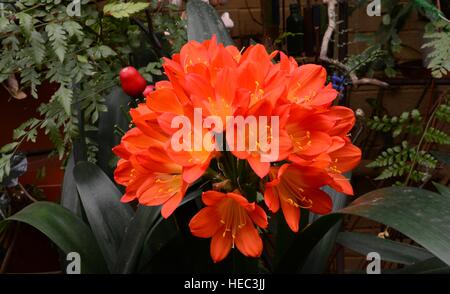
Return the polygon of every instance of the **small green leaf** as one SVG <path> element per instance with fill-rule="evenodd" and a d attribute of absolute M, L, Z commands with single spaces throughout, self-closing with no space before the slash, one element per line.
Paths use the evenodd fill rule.
<path fill-rule="evenodd" d="M 61 25 L 54 23 L 48 23 L 45 29 L 49 37 L 50 42 L 53 49 L 58 58 L 59 58 L 60 62 L 63 62 L 65 57 L 67 45 L 67 40 L 66 33 Z"/>
<path fill-rule="evenodd" d="M 26 13 L 22 12 L 21 12 L 17 14 L 17 17 L 19 20 L 20 27 L 22 31 L 26 37 L 30 37 L 31 33 L 33 29 L 33 20 L 32 16 Z"/>
<path fill-rule="evenodd" d="M 38 64 L 42 63 L 46 53 L 45 50 L 45 42 L 41 34 L 34 30 L 31 33 L 30 38 L 30 42 L 32 49 L 34 61 Z"/>
<path fill-rule="evenodd" d="M 129 17 L 134 14 L 143 10 L 149 6 L 149 3 L 139 2 L 134 3 L 132 2 L 128 2 L 126 3 L 110 3 L 105 5 L 103 9 L 104 14 L 106 15 L 110 15 L 116 18 L 122 18 Z"/>
<path fill-rule="evenodd" d="M 53 96 L 52 98 L 57 100 L 63 107 L 63 108 L 65 112 L 69 117 L 71 114 L 71 107 L 73 96 L 73 92 L 72 90 L 61 85 L 57 91 Z"/>
<path fill-rule="evenodd" d="M 0 153 L 7 153 L 11 152 L 18 146 L 19 142 L 13 142 L 5 145 L 0 149 Z"/>
<path fill-rule="evenodd" d="M 63 27 L 68 34 L 69 37 L 75 36 L 79 39 L 84 36 L 83 29 L 79 23 L 71 20 L 67 21 L 66 20 L 63 24 Z"/>

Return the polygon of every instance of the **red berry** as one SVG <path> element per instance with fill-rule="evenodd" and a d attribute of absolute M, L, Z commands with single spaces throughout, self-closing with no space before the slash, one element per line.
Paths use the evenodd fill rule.
<path fill-rule="evenodd" d="M 120 79 L 122 88 L 125 93 L 133 97 L 137 97 L 141 96 L 147 85 L 147 82 L 137 70 L 137 69 L 131 66 L 123 68 L 120 72 Z"/>

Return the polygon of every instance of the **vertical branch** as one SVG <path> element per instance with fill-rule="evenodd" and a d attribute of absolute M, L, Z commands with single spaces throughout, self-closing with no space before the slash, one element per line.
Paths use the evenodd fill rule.
<path fill-rule="evenodd" d="M 337 0 L 323 0 L 324 4 L 327 4 L 328 18 L 328 26 L 324 35 L 322 43 L 320 55 L 320 59 L 335 66 L 340 68 L 348 73 L 353 85 L 356 86 L 363 84 L 370 84 L 382 87 L 388 87 L 389 85 L 385 82 L 376 79 L 368 78 L 358 78 L 356 74 L 349 67 L 338 60 L 330 58 L 327 55 L 328 50 L 330 41 L 333 34 L 336 28 L 336 10 Z"/>

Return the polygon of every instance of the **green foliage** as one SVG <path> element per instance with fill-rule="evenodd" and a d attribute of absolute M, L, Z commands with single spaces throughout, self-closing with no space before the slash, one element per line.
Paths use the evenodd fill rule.
<path fill-rule="evenodd" d="M 162 68 L 162 63 L 160 62 L 150 62 L 146 67 L 142 68 L 139 70 L 142 75 L 149 83 L 153 83 L 154 81 L 154 77 L 157 76 L 161 76 L 163 75 Z"/>
<path fill-rule="evenodd" d="M 429 152 L 421 149 L 423 143 L 432 143 L 446 145 L 450 145 L 450 136 L 438 128 L 426 125 L 419 110 L 415 109 L 409 112 L 404 112 L 399 116 L 392 116 L 384 115 L 383 117 L 375 116 L 367 121 L 367 126 L 373 130 L 385 133 L 390 133 L 393 139 L 402 135 L 408 135 L 419 138 L 419 144 L 412 146 L 405 139 L 399 145 L 395 145 L 386 149 L 373 161 L 366 166 L 373 168 L 382 168 L 381 172 L 374 180 L 384 180 L 392 178 L 401 179 L 405 179 L 406 182 L 411 181 L 418 184 L 425 182 L 429 179 L 437 166 L 438 160 Z M 435 117 L 437 120 L 445 122 L 449 120 L 448 111 L 449 107 L 445 102 L 437 107 L 430 120 Z M 399 186 L 404 185 L 404 181 L 397 180 L 395 184 Z"/>
<path fill-rule="evenodd" d="M 428 41 L 421 47 L 427 50 L 431 50 L 427 55 L 426 63 L 427 61 L 427 66 L 432 72 L 433 77 L 437 78 L 441 78 L 446 75 L 450 70 L 450 26 L 448 22 L 443 20 L 438 20 L 440 21 L 433 22 L 428 25 L 424 34 L 424 39 Z"/>
<path fill-rule="evenodd" d="M 394 138 L 400 135 L 401 133 L 406 132 L 416 134 L 420 134 L 421 130 L 422 117 L 419 110 L 415 109 L 410 112 L 404 112 L 399 116 L 394 116 L 390 117 L 387 115 L 382 116 L 384 117 L 375 116 L 367 121 L 367 124 L 369 128 L 376 131 L 380 131 L 385 133 L 392 132 L 392 137 Z"/>
<path fill-rule="evenodd" d="M 448 145 L 450 144 L 450 136 L 441 130 L 437 129 L 433 127 L 429 127 L 431 128 L 427 129 L 424 135 L 424 139 L 426 142 L 433 143 Z"/>
<path fill-rule="evenodd" d="M 450 122 L 450 104 L 441 104 L 438 108 L 436 112 L 435 117 L 439 120 L 443 122 L 448 123 Z"/>
<path fill-rule="evenodd" d="M 370 251 L 383 252 L 382 259 L 388 258 L 396 262 L 404 261 L 405 254 L 409 255 L 407 263 L 417 264 L 430 254 L 434 255 L 450 266 L 450 255 L 448 250 L 449 234 L 448 222 L 450 217 L 449 210 L 450 200 L 446 197 L 442 197 L 438 194 L 425 190 L 412 187 L 389 187 L 372 191 L 358 198 L 348 206 L 340 210 L 321 217 L 295 236 L 288 250 L 277 266 L 277 272 L 290 273 L 298 270 L 304 262 L 308 253 L 339 219 L 342 214 L 347 214 L 370 219 L 384 224 L 396 230 L 409 237 L 423 247 L 425 251 L 418 249 L 410 251 L 412 248 L 398 250 L 402 243 L 382 242 L 368 242 L 360 247 L 353 242 L 345 242 L 350 245 L 359 247 L 357 251 L 372 252 Z M 358 238 L 358 242 L 364 242 L 363 238 Z M 413 259 L 411 254 L 415 255 Z"/>
<path fill-rule="evenodd" d="M 0 154 L 0 182 L 9 170 L 9 159 L 20 144 L 26 141 L 34 142 L 40 129 L 48 136 L 55 146 L 55 152 L 61 158 L 67 156 L 75 139 L 79 136 L 78 124 L 83 122 L 86 132 L 95 131 L 100 113 L 107 111 L 104 98 L 109 91 L 118 84 L 118 73 L 121 67 L 130 64 L 129 57 L 137 52 L 145 52 L 148 65 L 143 70 L 148 81 L 153 83 L 153 76 L 161 75 L 159 57 L 150 55 L 151 49 L 138 26 L 131 24 L 125 17 L 137 13 L 150 5 L 155 7 L 157 0 L 150 3 L 108 3 L 105 8 L 109 15 L 98 10 L 97 1 L 89 0 L 82 1 L 80 17 L 70 17 L 67 13 L 67 1 L 18 0 L 15 4 L 18 10 L 12 10 L 11 6 L 6 6 L 0 19 L 0 83 L 7 80 L 13 73 L 20 83 L 20 90 L 29 91 L 32 97 L 39 99 L 38 86 L 43 85 L 48 88 L 54 85 L 55 91 L 49 101 L 40 105 L 36 118 L 30 119 L 14 131 L 14 149 L 3 148 Z M 162 35 L 167 43 L 172 44 L 166 54 L 173 53 L 180 48 L 186 39 L 184 24 L 171 6 L 165 5 L 161 11 L 152 14 L 153 26 L 156 32 L 168 32 Z M 97 143 L 87 136 L 86 141 L 89 159 L 95 162 Z"/>
<path fill-rule="evenodd" d="M 371 77 L 374 73 L 373 69 L 379 61 L 387 57 L 388 52 L 382 49 L 380 45 L 376 45 L 367 47 L 362 53 L 353 55 L 348 58 L 345 64 L 350 68 L 350 72 L 354 71 L 358 74 L 366 74 Z"/>
<path fill-rule="evenodd" d="M 368 45 L 367 52 L 380 50 L 378 59 L 374 56 L 369 64 L 370 65 L 360 69 L 361 73 L 371 75 L 377 70 L 383 70 L 386 76 L 391 77 L 397 76 L 396 75 L 394 54 L 399 52 L 402 48 L 402 41 L 399 34 L 409 16 L 413 10 L 414 6 L 409 2 L 405 3 L 398 0 L 381 0 L 381 6 L 384 12 L 382 20 L 376 32 L 372 34 L 366 35 L 356 34 L 354 42 L 363 42 Z M 368 0 L 361 1 L 358 1 L 359 9 L 365 9 L 370 1 Z"/>
<path fill-rule="evenodd" d="M 55 54 L 56 54 L 62 64 L 64 60 L 67 48 L 67 39 L 66 32 L 63 26 L 55 23 L 48 23 L 50 24 L 46 25 L 45 29 L 48 35 L 48 37 Z"/>
<path fill-rule="evenodd" d="M 106 15 L 110 15 L 116 18 L 124 18 L 129 17 L 134 14 L 138 12 L 143 10 L 149 6 L 149 4 L 144 2 L 132 3 L 134 2 L 120 3 L 115 2 L 113 3 L 109 3 L 104 6 L 103 11 Z"/>
<path fill-rule="evenodd" d="M 414 148 L 409 147 L 407 141 L 403 141 L 400 145 L 395 146 L 391 148 L 388 148 L 384 151 L 373 161 L 366 166 L 372 168 L 381 167 L 385 167 L 392 166 L 398 163 L 404 163 L 412 161 L 416 158 L 419 164 L 425 167 L 433 169 L 437 166 L 437 160 L 430 154 L 424 151 L 418 151 Z"/>
<path fill-rule="evenodd" d="M 429 18 L 430 20 L 435 21 L 440 19 L 445 20 L 447 20 L 446 19 L 442 12 L 435 6 L 427 0 L 413 0 L 412 2 L 415 7 Z"/>
<path fill-rule="evenodd" d="M 353 59 L 364 59 L 365 52 L 372 52 L 378 50 L 382 50 L 377 58 L 375 55 L 371 57 L 371 62 L 367 62 L 367 66 L 360 68 L 361 74 L 366 74 L 371 76 L 375 70 L 383 70 L 386 76 L 391 77 L 396 76 L 394 53 L 399 53 L 404 46 L 399 34 L 408 18 L 414 10 L 421 14 L 425 15 L 430 21 L 425 30 L 424 37 L 427 41 L 422 47 L 430 52 L 426 52 L 427 67 L 431 69 L 433 77 L 440 78 L 445 76 L 450 69 L 450 62 L 448 56 L 450 56 L 450 27 L 449 22 L 440 10 L 428 0 L 401 1 L 397 0 L 381 0 L 381 6 L 383 9 L 383 17 L 378 29 L 374 34 L 356 34 L 354 42 L 365 42 L 368 46 L 367 50 L 359 55 L 352 56 L 348 63 L 355 63 Z M 368 0 L 358 1 L 358 9 L 365 9 L 370 1 Z"/>
<path fill-rule="evenodd" d="M 284 32 L 283 32 L 282 33 L 278 35 L 278 37 L 274 40 L 273 44 L 276 45 L 281 45 L 286 39 L 290 37 L 294 37 L 303 35 L 303 33 Z"/>

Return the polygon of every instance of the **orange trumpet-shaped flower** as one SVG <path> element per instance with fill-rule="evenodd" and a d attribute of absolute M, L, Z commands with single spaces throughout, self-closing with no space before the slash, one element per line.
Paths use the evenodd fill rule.
<path fill-rule="evenodd" d="M 289 101 L 301 105 L 306 108 L 321 107 L 328 107 L 337 96 L 337 91 L 333 89 L 331 84 L 325 85 L 327 73 L 325 69 L 321 66 L 313 64 L 306 64 L 308 65 L 303 65 L 295 69 L 291 75 L 288 87 L 288 92 L 287 97 Z"/>
<path fill-rule="evenodd" d="M 184 181 L 182 175 L 183 167 L 170 159 L 165 152 L 164 142 L 146 135 L 137 128 L 132 128 L 122 139 L 121 143 L 112 150 L 121 157 L 116 168 L 114 175 L 116 182 L 126 187 L 126 191 L 121 200 L 123 202 L 129 202 L 137 199 L 141 204 L 148 205 L 163 205 L 161 212 L 164 218 L 169 217 L 181 201 L 188 187 L 188 183 Z M 160 138 L 167 138 L 163 136 Z"/>
<path fill-rule="evenodd" d="M 263 247 L 262 241 L 254 224 L 262 228 L 266 228 L 268 224 L 266 215 L 263 209 L 254 203 L 249 203 L 246 198 L 239 194 L 235 193 L 228 193 L 226 194 L 214 191 L 203 192 L 202 199 L 207 206 L 199 211 L 192 219 L 189 224 L 191 232 L 194 236 L 205 238 L 212 238 L 210 248 L 212 258 L 214 262 L 218 262 L 224 259 L 228 254 L 231 248 L 237 247 L 239 251 L 246 256 L 257 257 L 261 254 Z"/>
<path fill-rule="evenodd" d="M 189 226 L 193 235 L 204 238 L 211 238 L 211 255 L 214 262 L 222 261 L 234 246 L 246 256 L 259 257 L 263 247 L 257 228 L 267 228 L 267 216 L 261 207 L 247 200 L 245 192 L 253 189 L 263 193 L 266 206 L 274 213 L 281 209 L 288 225 L 295 232 L 299 231 L 300 207 L 322 215 L 330 212 L 332 205 L 330 197 L 319 188 L 327 185 L 344 194 L 353 194 L 352 186 L 344 174 L 354 168 L 360 161 L 361 151 L 351 143 L 349 134 L 355 123 L 355 115 L 351 109 L 332 105 L 338 94 L 330 84 L 326 85 L 327 73 L 323 66 L 312 64 L 299 66 L 295 60 L 280 52 L 278 64 L 273 59 L 279 52 L 268 53 L 263 45 L 254 45 L 242 51 L 233 46 L 224 46 L 213 39 L 202 42 L 190 41 L 176 54 L 164 60 L 163 66 L 168 80 L 157 82 L 153 90 L 147 94 L 146 101 L 130 111 L 133 127 L 123 137 L 120 145 L 113 150 L 120 157 L 115 173 L 116 182 L 126 187 L 122 202 L 137 200 L 144 205 L 162 205 L 161 215 L 168 218 L 180 203 L 190 184 L 208 177 L 215 189 L 228 193 L 213 191 L 204 192 L 202 198 L 205 205 L 191 220 Z M 228 147 L 231 154 L 220 156 L 221 148 Z M 259 180 L 261 184 L 254 187 L 246 187 Z"/>
<path fill-rule="evenodd" d="M 332 187 L 337 191 L 344 193 L 344 194 L 353 195 L 353 189 L 348 179 L 343 176 L 342 174 L 351 170 L 356 167 L 359 163 L 361 159 L 361 150 L 352 144 L 347 142 L 345 145 L 338 149 L 333 151 L 328 154 L 330 158 L 330 164 L 326 169 L 329 175 L 332 177 L 333 181 L 330 185 Z"/>
<path fill-rule="evenodd" d="M 293 164 L 285 164 L 280 167 L 272 167 L 270 175 L 272 181 L 267 183 L 264 196 L 266 204 L 272 212 L 278 212 L 280 204 L 287 223 L 294 232 L 297 232 L 299 228 L 300 212 L 300 208 L 305 208 L 310 210 L 315 213 L 324 214 L 331 212 L 332 204 L 330 197 L 324 192 L 318 189 L 332 181 L 325 171 L 316 168 L 304 167 Z"/>
<path fill-rule="evenodd" d="M 291 154 L 289 155 L 289 159 L 294 162 L 297 162 L 302 159 L 311 159 L 327 151 L 332 144 L 332 138 L 329 133 L 335 123 L 335 122 L 322 112 L 303 108 L 297 105 L 292 105 L 289 118 L 286 124 L 286 130 L 292 142 L 293 149 Z"/>
<path fill-rule="evenodd" d="M 269 101 L 264 99 L 259 101 L 249 109 L 245 117 L 253 117 L 255 118 L 264 117 L 268 119 L 262 120 L 255 119 L 252 128 L 251 119 L 247 125 L 246 123 L 245 128 L 238 129 L 236 125 L 232 134 L 228 133 L 226 139 L 228 144 L 233 147 L 231 151 L 237 158 L 247 160 L 252 169 L 260 178 L 264 178 L 269 172 L 271 162 L 281 161 L 288 157 L 291 149 L 291 141 L 284 127 L 288 110 L 285 106 L 274 109 Z M 244 143 L 244 149 L 240 151 L 239 140 Z M 271 121 L 274 116 L 278 120 Z"/>

